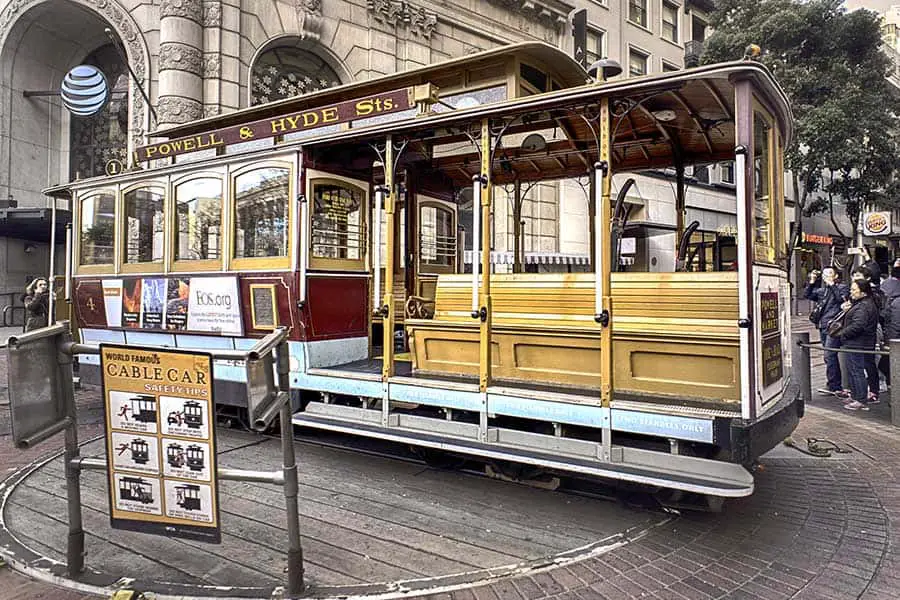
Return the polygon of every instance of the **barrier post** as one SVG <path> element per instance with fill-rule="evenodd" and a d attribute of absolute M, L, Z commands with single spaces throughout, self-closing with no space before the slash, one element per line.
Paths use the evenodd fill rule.
<path fill-rule="evenodd" d="M 801 398 L 805 404 L 810 403 L 812 398 L 811 366 L 810 351 L 809 345 L 810 341 L 810 337 L 809 332 L 797 332 L 792 334 L 794 347 L 799 350 L 796 355 L 793 361 L 793 371 L 799 386 Z"/>
<path fill-rule="evenodd" d="M 80 455 L 77 430 L 78 426 L 74 394 L 73 371 L 73 355 L 67 351 L 73 341 L 71 331 L 66 320 L 67 331 L 59 336 L 58 349 L 57 381 L 69 423 L 65 430 L 65 470 L 67 497 L 68 529 L 67 548 L 67 572 L 71 578 L 79 575 L 84 571 L 85 539 L 82 520 L 80 484 L 80 469 L 76 466 Z"/>
<path fill-rule="evenodd" d="M 890 340 L 890 389 L 891 419 L 892 425 L 896 427 L 900 427 L 900 340 Z"/>
<path fill-rule="evenodd" d="M 295 459 L 292 416 L 292 407 L 290 399 L 290 378 L 289 347 L 285 338 L 276 348 L 276 360 L 278 379 L 277 384 L 279 399 L 281 403 L 280 422 L 283 456 L 284 493 L 286 506 L 287 530 L 289 544 L 287 562 L 287 593 L 290 598 L 299 596 L 303 592 L 304 582 L 303 555 L 300 534 L 298 503 L 298 471 Z"/>

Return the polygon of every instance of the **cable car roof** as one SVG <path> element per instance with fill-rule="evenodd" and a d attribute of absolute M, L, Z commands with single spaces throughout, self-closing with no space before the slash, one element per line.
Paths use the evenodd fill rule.
<path fill-rule="evenodd" d="M 757 98 L 772 114 L 787 146 L 792 135 L 792 118 L 788 98 L 766 68 L 757 62 L 742 61 L 705 66 L 679 71 L 594 84 L 422 117 L 393 122 L 366 129 L 339 132 L 304 143 L 305 150 L 312 153 L 317 164 L 336 164 L 362 173 L 372 167 L 374 153 L 368 145 L 391 133 L 395 138 L 412 140 L 405 154 L 407 162 L 430 162 L 431 168 L 451 178 L 457 187 L 465 187 L 479 170 L 480 158 L 465 132 L 474 132 L 474 125 L 487 117 L 495 125 L 517 116 L 518 120 L 506 130 L 507 136 L 538 131 L 553 133 L 541 150 L 510 144 L 495 153 L 491 179 L 497 183 L 546 178 L 549 172 L 558 177 L 584 175 L 597 157 L 597 140 L 589 122 L 597 115 L 600 98 L 610 97 L 613 142 L 612 165 L 615 172 L 670 167 L 676 154 L 688 165 L 733 160 L 735 141 L 735 79 L 751 78 Z M 373 173 L 379 176 L 380 166 Z"/>

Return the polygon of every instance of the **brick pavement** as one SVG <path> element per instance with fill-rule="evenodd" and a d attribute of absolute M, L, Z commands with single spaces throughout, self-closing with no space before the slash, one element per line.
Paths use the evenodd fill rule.
<path fill-rule="evenodd" d="M 569 565 L 472 588 L 430 596 L 429 600 L 616 600 L 628 598 L 667 600 L 731 599 L 736 600 L 896 600 L 900 595 L 900 431 L 885 422 L 885 412 L 848 413 L 836 401 L 816 395 L 794 437 L 798 442 L 809 437 L 828 439 L 853 452 L 828 458 L 811 457 L 783 448 L 765 457 L 757 473 L 755 495 L 727 502 L 723 514 L 685 513 L 642 538 L 606 554 Z M 91 597 L 31 581 L 6 569 L 0 569 L 0 599 L 82 600 Z M 5 414 L 0 420 L 0 461 L 4 474 L 44 454 L 51 445 L 24 454 L 12 449 L 4 425 Z M 823 376 L 820 357 L 814 356 L 814 387 L 819 387 Z M 99 431 L 95 418 L 80 427 L 84 437 Z M 78 399 L 86 409 L 93 409 L 89 392 Z"/>

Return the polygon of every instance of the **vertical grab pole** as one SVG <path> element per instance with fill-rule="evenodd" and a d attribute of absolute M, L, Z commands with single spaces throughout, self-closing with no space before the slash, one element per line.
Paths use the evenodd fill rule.
<path fill-rule="evenodd" d="M 482 174 L 472 176 L 473 191 L 472 196 L 473 225 L 472 230 L 472 295 L 471 314 L 472 318 L 479 318 L 479 280 L 480 258 L 479 246 L 481 241 L 480 222 L 481 212 L 480 208 L 482 183 Z"/>
<path fill-rule="evenodd" d="M 748 251 L 749 230 L 746 213 L 747 201 L 746 181 L 747 149 L 743 146 L 737 146 L 735 150 L 735 171 L 737 214 L 737 238 L 739 310 L 738 319 L 740 347 L 740 382 L 742 418 L 747 419 L 752 418 L 751 407 L 752 400 L 750 388 L 751 373 L 750 364 L 750 301 L 749 294 L 752 266 L 746 259 Z"/>
<path fill-rule="evenodd" d="M 55 296 L 56 292 L 55 285 L 55 270 L 56 248 L 56 229 L 57 207 L 57 198 L 52 197 L 51 220 L 52 222 L 50 236 L 50 263 L 48 285 L 49 299 L 47 325 L 51 325 L 56 322 L 55 313 Z"/>
<path fill-rule="evenodd" d="M 387 391 L 388 378 L 394 375 L 394 321 L 395 317 L 394 292 L 395 213 L 396 195 L 394 176 L 394 159 L 393 136 L 387 135 L 384 159 L 384 166 L 386 194 L 385 204 L 386 222 L 386 234 L 385 245 L 386 249 L 384 286 L 385 290 L 382 310 L 383 340 L 383 362 L 382 377 L 384 392 L 384 408 L 389 412 L 389 401 Z"/>
<path fill-rule="evenodd" d="M 480 199 L 482 235 L 481 248 L 481 299 L 479 311 L 480 325 L 480 370 L 479 385 L 483 398 L 483 403 L 486 410 L 486 392 L 491 380 L 492 370 L 491 330 L 492 314 L 490 282 L 491 272 L 491 203 L 492 190 L 490 182 L 491 170 L 491 140 L 489 118 L 482 121 L 481 142 L 481 194 Z M 484 440 L 487 435 L 486 411 L 481 430 Z M 476 257 L 473 256 L 473 264 Z"/>
<path fill-rule="evenodd" d="M 613 398 L 613 358 L 611 316 L 611 288 L 612 250 L 610 241 L 611 211 L 611 146 L 609 97 L 603 97 L 600 106 L 600 154 L 598 163 L 595 167 L 595 175 L 601 178 L 595 185 L 595 193 L 599 194 L 595 215 L 595 319 L 600 325 L 601 367 L 600 371 L 601 381 L 600 392 L 602 427 L 601 460 L 606 461 L 621 460 L 613 454 L 612 441 L 611 402 Z"/>
<path fill-rule="evenodd" d="M 304 576 L 303 555 L 300 534 L 298 503 L 298 472 L 296 463 L 293 437 L 292 408 L 290 400 L 289 359 L 289 346 L 285 337 L 276 348 L 276 358 L 279 394 L 281 403 L 280 422 L 283 457 L 284 491 L 287 517 L 288 549 L 287 574 L 287 589 L 289 597 L 296 597 L 302 593 L 304 585 Z"/>
<path fill-rule="evenodd" d="M 308 209 L 309 203 L 305 194 L 299 195 L 300 205 L 300 227 L 299 256 L 300 277 L 299 300 L 301 306 L 305 305 L 307 298 L 307 276 L 308 254 L 310 251 L 309 220 Z"/>
<path fill-rule="evenodd" d="M 72 257 L 72 230 L 71 223 L 66 224 L 65 253 L 65 291 L 64 298 L 66 302 L 71 302 L 72 298 L 71 293 Z"/>
<path fill-rule="evenodd" d="M 57 384 L 62 392 L 62 399 L 65 405 L 65 412 L 70 421 L 65 430 L 65 470 L 67 497 L 68 531 L 67 544 L 67 572 L 69 577 L 76 577 L 84 571 L 84 547 L 85 537 L 82 520 L 80 485 L 80 469 L 74 464 L 79 457 L 77 412 L 75 404 L 73 380 L 73 356 L 62 349 L 73 342 L 69 322 L 65 321 L 66 332 L 59 337 L 57 358 L 58 364 L 56 372 Z"/>
<path fill-rule="evenodd" d="M 375 192 L 375 204 L 372 222 L 373 242 L 373 313 L 380 314 L 381 290 L 381 215 L 383 204 L 385 189 L 383 186 L 377 186 Z"/>

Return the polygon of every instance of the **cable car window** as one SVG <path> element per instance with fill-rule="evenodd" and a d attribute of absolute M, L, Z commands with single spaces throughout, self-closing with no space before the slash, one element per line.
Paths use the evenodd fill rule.
<path fill-rule="evenodd" d="M 80 265 L 106 265 L 114 263 L 115 195 L 110 193 L 93 194 L 81 200 L 80 207 Z"/>
<path fill-rule="evenodd" d="M 175 200 L 177 224 L 177 240 L 175 246 L 175 260 L 216 260 L 221 258 L 222 182 L 219 178 L 200 178 L 181 183 L 175 187 Z"/>
<path fill-rule="evenodd" d="M 523 63 L 520 67 L 520 75 L 521 79 L 535 89 L 531 92 L 538 92 L 538 93 L 547 91 L 548 85 L 548 78 L 547 74 L 536 68 L 530 65 Z"/>
<path fill-rule="evenodd" d="M 339 181 L 327 181 L 313 184 L 313 205 L 311 231 L 311 266 L 330 266 L 342 266 L 332 261 L 339 261 L 349 268 L 361 267 L 365 257 L 364 250 L 365 191 L 359 188 Z"/>
<path fill-rule="evenodd" d="M 283 257 L 288 255 L 288 227 L 289 168 L 265 167 L 237 175 L 234 180 L 235 197 L 234 258 L 269 257 Z"/>
<path fill-rule="evenodd" d="M 456 233 L 453 215 L 452 211 L 435 206 L 425 205 L 420 208 L 420 245 L 421 267 L 427 270 L 428 267 L 451 267 L 455 265 L 456 259 Z"/>
<path fill-rule="evenodd" d="M 164 211 L 164 194 L 161 188 L 144 187 L 125 192 L 124 199 L 125 220 L 124 225 L 125 244 L 124 263 L 134 263 L 162 262 L 163 258 L 165 222 Z"/>
<path fill-rule="evenodd" d="M 761 113 L 754 112 L 753 126 L 754 140 L 753 160 L 754 184 L 754 260 L 770 263 L 774 262 L 774 241 L 772 235 L 772 224 L 770 202 L 771 142 L 771 128 Z"/>

